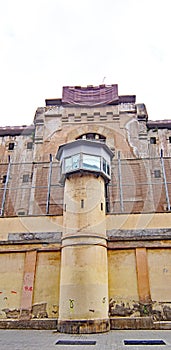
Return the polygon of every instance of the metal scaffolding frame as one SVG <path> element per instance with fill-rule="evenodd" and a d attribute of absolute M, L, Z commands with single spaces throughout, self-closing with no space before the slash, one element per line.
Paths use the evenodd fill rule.
<path fill-rule="evenodd" d="M 117 158 L 113 159 L 112 164 L 112 177 L 106 189 L 106 201 L 108 204 L 108 208 L 107 212 L 110 214 L 119 213 L 149 212 L 170 211 L 171 182 L 169 182 L 171 167 L 171 158 L 163 157 L 163 151 L 159 158 L 127 159 L 121 159 L 120 151 Z M 63 186 L 60 182 L 60 171 L 59 162 L 53 160 L 51 154 L 48 162 L 11 163 L 10 157 L 8 163 L 0 164 L 0 177 L 4 179 L 0 185 L 0 216 L 35 215 L 62 215 L 63 211 Z M 23 183 L 23 169 L 28 169 L 29 175 L 29 179 L 28 183 Z M 160 176 L 155 177 L 155 169 L 157 168 Z"/>

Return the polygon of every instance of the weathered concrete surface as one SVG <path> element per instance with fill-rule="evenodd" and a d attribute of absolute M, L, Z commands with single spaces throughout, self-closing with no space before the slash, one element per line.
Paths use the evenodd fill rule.
<path fill-rule="evenodd" d="M 170 350 L 171 342 L 171 333 L 165 330 L 151 331 L 147 330 L 135 331 L 126 330 L 122 331 L 117 330 L 108 332 L 109 333 L 86 335 L 76 335 L 62 334 L 46 330 L 42 331 L 38 330 L 0 330 L 0 348 L 4 350 L 31 350 L 29 349 L 38 350 L 47 350 L 58 349 L 63 350 L 71 348 L 75 350 L 86 350 L 90 349 L 99 350 L 110 350 L 117 349 L 124 350 L 130 346 L 124 346 L 124 340 L 130 339 L 151 340 L 149 339 L 158 340 L 163 340 L 166 345 L 150 346 L 145 346 L 149 349 Z M 96 345 L 92 346 L 82 345 L 74 345 L 70 346 L 62 345 L 59 346 L 55 344 L 60 340 L 77 340 L 81 341 L 91 340 L 96 341 Z M 136 346 L 131 346 L 131 348 L 133 350 L 140 348 Z M 141 348 L 145 348 L 142 345 Z"/>
<path fill-rule="evenodd" d="M 151 317 L 137 317 L 133 318 L 127 317 L 115 317 L 110 318 L 110 326 L 111 330 L 118 329 L 122 330 L 131 329 L 154 329 L 154 326 L 153 321 Z"/>
<path fill-rule="evenodd" d="M 171 229 L 169 226 L 168 228 L 144 229 L 143 228 L 139 229 L 129 230 L 131 229 L 126 230 L 118 229 L 108 230 L 107 232 L 107 236 L 109 241 L 122 240 L 147 240 L 169 239 L 170 241 L 171 237 Z"/>
<path fill-rule="evenodd" d="M 41 319 L 23 320 L 17 320 L 13 319 L 9 320 L 0 320 L 0 329 L 38 329 L 45 330 L 49 329 L 50 330 L 57 329 L 57 319 L 52 319 L 48 318 L 50 319 Z"/>
<path fill-rule="evenodd" d="M 65 331 L 64 333 L 80 334 L 84 334 L 99 333 L 105 333 L 107 328 L 110 330 L 142 330 L 144 329 L 149 330 L 163 330 L 168 329 L 166 330 L 171 330 L 171 321 L 154 321 L 152 317 L 147 316 L 145 317 L 110 317 L 110 323 L 106 328 L 106 324 L 90 321 L 90 323 L 82 321 L 75 323 L 75 325 L 68 321 L 68 332 Z M 25 329 L 56 330 L 56 331 L 62 329 L 62 323 L 58 328 L 58 319 L 53 319 L 42 318 L 40 319 L 25 320 L 9 319 L 4 319 L 0 320 L 0 329 Z M 94 333 L 92 331 L 94 326 Z M 65 330 L 66 328 L 66 322 L 65 324 Z"/>
<path fill-rule="evenodd" d="M 62 232 L 35 232 L 19 233 L 15 232 L 17 233 L 9 233 L 8 236 L 8 240 L 11 241 L 16 242 L 21 241 L 22 243 L 30 241 L 56 242 L 61 242 L 61 238 Z"/>

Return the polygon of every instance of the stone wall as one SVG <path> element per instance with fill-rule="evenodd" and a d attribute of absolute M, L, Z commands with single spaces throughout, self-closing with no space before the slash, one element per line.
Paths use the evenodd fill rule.
<path fill-rule="evenodd" d="M 154 322 L 171 320 L 171 247 L 171 213 L 159 214 L 110 215 L 106 217 L 108 256 L 109 307 L 110 318 L 121 319 L 144 318 L 148 318 Z M 1 276 L 0 297 L 0 318 L 8 320 L 13 319 L 17 320 L 58 318 L 59 295 L 61 236 L 63 230 L 62 217 L 47 217 L 0 218 L 0 272 Z"/>

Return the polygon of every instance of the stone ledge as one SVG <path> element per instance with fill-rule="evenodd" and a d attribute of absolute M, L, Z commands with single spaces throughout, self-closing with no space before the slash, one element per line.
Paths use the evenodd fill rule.
<path fill-rule="evenodd" d="M 62 333 L 75 334 L 84 334 L 101 333 L 108 332 L 110 329 L 110 320 L 108 319 L 96 319 L 88 320 L 84 319 L 86 320 L 63 320 L 65 321 L 59 320 L 58 323 L 57 330 Z"/>
<path fill-rule="evenodd" d="M 139 240 L 159 240 L 163 239 L 170 240 L 171 238 L 171 229 L 169 228 L 163 228 L 159 229 L 155 228 L 157 229 L 142 229 L 136 230 L 138 229 L 132 230 L 121 230 L 119 229 L 107 230 L 107 237 L 109 242 L 116 241 L 126 241 L 128 240 L 133 241 L 138 239 Z"/>
<path fill-rule="evenodd" d="M 134 330 L 143 329 L 155 329 L 152 318 L 150 317 L 138 317 L 134 318 L 128 317 L 111 317 L 110 320 L 110 329 L 113 330 L 125 330 L 130 329 Z"/>
<path fill-rule="evenodd" d="M 27 329 L 46 330 L 57 330 L 57 319 L 37 319 L 27 320 L 5 319 L 1 319 L 0 322 L 0 329 Z"/>
<path fill-rule="evenodd" d="M 171 330 L 171 321 L 155 321 L 154 324 L 154 328 L 158 330 Z"/>
<path fill-rule="evenodd" d="M 101 323 L 96 325 L 96 322 L 91 321 L 85 321 L 73 322 L 72 326 L 68 324 L 67 327 L 69 327 L 68 332 L 64 331 L 67 333 L 82 333 L 86 334 L 91 333 L 99 333 L 106 332 L 110 330 L 138 330 L 142 329 L 147 330 L 171 330 L 171 321 L 153 321 L 151 317 L 138 317 L 134 318 L 126 317 L 110 317 L 110 327 L 105 325 Z M 0 319 L 0 329 L 22 329 L 49 330 L 56 330 L 61 331 L 62 324 L 58 325 L 58 319 L 49 319 L 44 319 L 21 320 L 11 319 Z M 79 330 L 77 329 L 79 325 Z M 87 329 L 87 325 L 89 326 Z"/>
<path fill-rule="evenodd" d="M 27 232 L 23 233 L 9 233 L 8 236 L 8 243 L 10 242 L 14 243 L 21 242 L 31 242 L 33 241 L 40 242 L 44 241 L 49 242 L 57 242 L 61 243 L 61 240 L 62 232 Z"/>

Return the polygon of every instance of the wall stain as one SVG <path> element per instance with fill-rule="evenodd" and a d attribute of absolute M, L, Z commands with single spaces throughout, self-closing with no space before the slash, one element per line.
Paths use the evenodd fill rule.
<path fill-rule="evenodd" d="M 126 302 L 121 301 L 119 302 L 112 299 L 110 299 L 109 308 L 109 314 L 110 316 L 131 317 L 143 317 L 147 316 L 152 317 L 153 320 L 156 321 L 166 320 L 171 321 L 171 303 L 158 302 L 154 301 L 147 303 L 141 303 L 136 301 Z"/>

